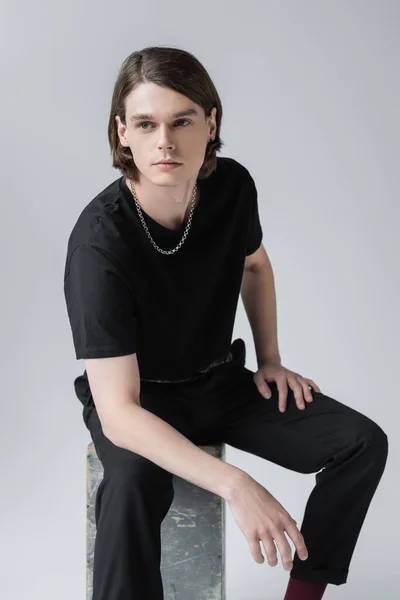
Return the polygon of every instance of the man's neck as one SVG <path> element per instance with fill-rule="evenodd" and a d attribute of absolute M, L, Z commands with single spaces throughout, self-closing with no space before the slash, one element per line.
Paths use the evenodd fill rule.
<path fill-rule="evenodd" d="M 195 177 L 180 185 L 174 186 L 158 186 L 147 180 L 142 179 L 142 181 L 134 183 L 134 187 L 139 204 L 143 211 L 160 224 L 170 229 L 178 229 L 186 222 L 190 212 L 193 195 L 193 190 L 196 179 Z M 197 188 L 195 202 L 195 207 L 199 201 L 199 191 Z M 130 191 L 132 191 L 130 180 L 126 178 L 126 183 Z"/>

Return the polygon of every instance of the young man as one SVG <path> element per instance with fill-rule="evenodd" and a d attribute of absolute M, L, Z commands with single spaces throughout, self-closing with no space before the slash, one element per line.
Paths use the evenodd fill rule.
<path fill-rule="evenodd" d="M 262 242 L 255 183 L 248 170 L 233 158 L 219 157 L 222 110 L 220 98 L 206 70 L 192 54 L 172 48 L 150 47 L 129 56 L 122 65 L 114 89 L 108 129 L 113 165 L 123 173 L 84 208 L 69 237 L 64 280 L 64 290 L 77 359 L 84 359 L 85 372 L 75 380 L 76 394 L 83 404 L 83 416 L 105 471 L 96 498 L 97 532 L 94 557 L 93 600 L 162 600 L 163 594 L 160 566 L 160 526 L 173 500 L 173 473 L 224 498 L 247 540 L 255 562 L 264 563 L 263 548 L 269 565 L 276 566 L 278 549 L 284 569 L 291 572 L 285 600 L 320 600 L 327 584 L 345 584 L 357 538 L 386 463 L 388 447 L 386 435 L 374 421 L 321 392 L 316 383 L 282 366 L 277 343 L 276 306 L 272 268 Z M 224 442 L 300 473 L 316 473 L 316 484 L 308 501 L 300 534 L 295 521 L 273 495 L 245 472 L 202 451 L 197 445 Z M 240 292 L 254 337 L 258 368 L 255 373 L 245 367 L 245 344 L 240 338 L 231 343 L 237 303 Z M 296 550 L 293 560 L 286 534 L 292 539 Z"/>

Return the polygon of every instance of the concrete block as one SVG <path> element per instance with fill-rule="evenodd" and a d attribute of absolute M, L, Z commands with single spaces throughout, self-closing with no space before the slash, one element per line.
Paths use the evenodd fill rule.
<path fill-rule="evenodd" d="M 175 493 L 173 503 L 161 526 L 162 552 L 161 565 L 164 593 L 164 600 L 225 600 L 225 506 L 222 498 L 181 478 L 174 475 L 173 481 Z M 94 505 L 98 486 L 103 477 L 103 469 L 92 441 L 87 449 L 87 600 L 92 600 L 93 558 L 96 529 Z M 198 446 L 213 456 L 225 460 L 225 445 Z"/>

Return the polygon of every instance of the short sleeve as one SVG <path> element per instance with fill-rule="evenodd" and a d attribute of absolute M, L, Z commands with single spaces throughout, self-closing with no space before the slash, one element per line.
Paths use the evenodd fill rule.
<path fill-rule="evenodd" d="M 74 249 L 66 265 L 64 277 L 64 293 L 75 351 L 76 359 L 111 357 L 136 353 L 136 322 L 133 292 L 118 267 L 118 263 L 105 250 L 89 245 L 80 245 Z"/>
<path fill-rule="evenodd" d="M 250 175 L 250 190 L 248 193 L 248 203 L 250 215 L 249 216 L 249 225 L 246 250 L 246 256 L 247 256 L 255 252 L 261 244 L 263 237 L 262 227 L 260 221 L 258 207 L 258 193 L 253 179 Z"/>

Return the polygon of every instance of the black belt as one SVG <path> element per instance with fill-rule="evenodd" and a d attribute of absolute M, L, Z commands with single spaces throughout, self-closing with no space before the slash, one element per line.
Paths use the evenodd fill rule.
<path fill-rule="evenodd" d="M 221 359 L 217 359 L 213 361 L 204 369 L 198 371 L 193 375 L 188 378 L 184 379 L 165 380 L 153 379 L 147 379 L 141 378 L 141 381 L 147 382 L 168 383 L 180 383 L 185 382 L 192 381 L 200 377 L 214 367 L 227 363 L 231 363 L 233 356 L 231 350 L 225 357 Z"/>

